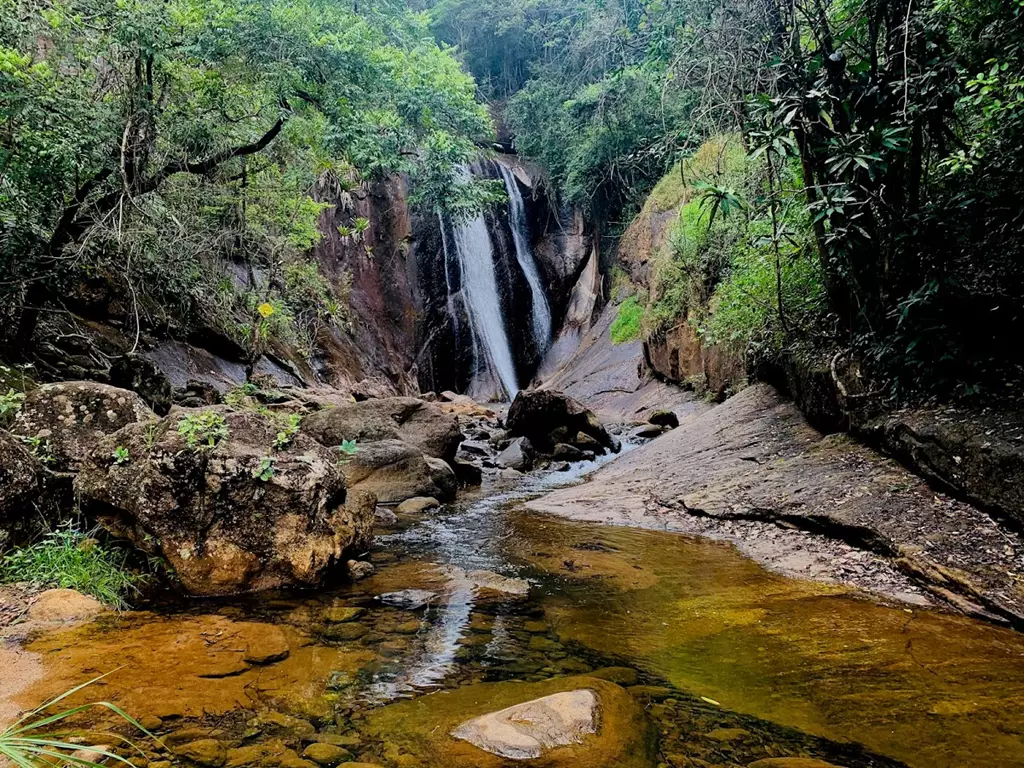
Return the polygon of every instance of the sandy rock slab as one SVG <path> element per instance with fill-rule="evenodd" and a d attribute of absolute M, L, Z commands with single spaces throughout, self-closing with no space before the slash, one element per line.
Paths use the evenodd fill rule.
<path fill-rule="evenodd" d="M 596 733 L 599 704 L 597 694 L 590 688 L 554 694 L 475 718 L 462 724 L 451 733 L 453 737 L 466 741 L 487 752 L 512 759 L 524 760 L 538 758 L 545 750 L 582 742 L 584 735 Z"/>

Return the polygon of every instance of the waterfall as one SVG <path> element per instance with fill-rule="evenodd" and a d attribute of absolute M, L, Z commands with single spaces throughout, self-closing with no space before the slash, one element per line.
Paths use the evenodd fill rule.
<path fill-rule="evenodd" d="M 542 285 L 526 232 L 523 200 L 512 171 L 503 165 L 499 164 L 500 171 L 508 194 L 510 226 L 513 238 L 517 261 L 524 274 L 531 292 L 532 322 L 534 337 L 539 353 L 543 353 L 550 347 L 552 338 L 552 318 L 548 301 Z"/>
<path fill-rule="evenodd" d="M 519 391 L 515 365 L 505 325 L 495 270 L 493 248 L 484 218 L 481 213 L 474 218 L 453 223 L 453 240 L 461 274 L 462 292 L 474 337 L 478 338 L 485 352 L 490 368 L 510 399 Z"/>

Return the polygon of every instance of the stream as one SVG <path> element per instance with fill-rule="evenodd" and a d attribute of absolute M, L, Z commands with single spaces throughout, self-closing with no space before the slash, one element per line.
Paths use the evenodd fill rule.
<path fill-rule="evenodd" d="M 386 766 L 533 765 L 514 761 L 480 762 L 446 734 L 465 719 L 574 684 L 592 674 L 640 708 L 632 720 L 615 708 L 603 714 L 602 728 L 617 737 L 615 758 L 588 755 L 562 765 L 744 766 L 769 757 L 802 757 L 840 766 L 1011 766 L 1024 764 L 1024 637 L 1015 632 L 937 611 L 880 602 L 846 588 L 794 580 L 767 571 L 726 544 L 668 533 L 572 522 L 524 511 L 521 502 L 547 489 L 584 480 L 580 469 L 528 476 L 514 489 L 491 488 L 433 514 L 406 519 L 378 534 L 370 558 L 377 572 L 363 581 L 313 595 L 278 595 L 180 605 L 107 617 L 84 627 L 39 637 L 27 647 L 41 656 L 46 676 L 22 695 L 28 706 L 99 674 L 117 670 L 88 689 L 87 699 L 107 698 L 150 720 L 168 746 L 206 736 L 226 744 L 228 768 L 256 764 L 301 768 L 287 761 L 303 744 L 324 741 L 339 746 L 355 761 Z M 288 657 L 253 652 L 270 637 L 284 638 Z M 480 587 L 481 580 L 504 589 L 529 584 L 527 597 Z M 166 755 L 158 749 L 149 755 L 151 765 Z"/>

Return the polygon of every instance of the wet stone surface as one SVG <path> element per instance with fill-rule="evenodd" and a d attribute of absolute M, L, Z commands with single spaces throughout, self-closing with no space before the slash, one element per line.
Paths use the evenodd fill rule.
<path fill-rule="evenodd" d="M 145 748 L 149 768 L 168 768 L 167 761 L 205 768 L 329 768 L 354 763 L 400 768 L 451 766 L 636 766 L 640 768 L 706 768 L 710 766 L 797 766 L 1004 766 L 1023 764 L 1024 638 L 1006 630 L 917 608 L 882 606 L 842 588 L 790 580 L 764 570 L 726 545 L 672 534 L 581 524 L 520 512 L 514 493 L 399 521 L 374 546 L 375 574 L 325 594 L 231 600 L 108 616 L 79 629 L 43 635 L 29 645 L 45 666 L 44 679 L 20 694 L 19 705 L 31 706 L 99 673 L 121 667 L 83 698 L 114 700 L 151 725 L 164 743 Z M 597 729 L 525 763 L 481 750 L 450 735 L 460 724 L 544 696 L 581 689 L 597 692 Z"/>

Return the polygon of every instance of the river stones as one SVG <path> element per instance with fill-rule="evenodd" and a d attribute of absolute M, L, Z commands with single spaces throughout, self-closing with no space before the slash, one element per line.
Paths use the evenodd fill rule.
<path fill-rule="evenodd" d="M 636 428 L 631 433 L 631 437 L 639 439 L 652 439 L 658 437 L 667 431 L 665 427 L 653 424 L 643 424 Z"/>
<path fill-rule="evenodd" d="M 489 753 L 513 759 L 524 760 L 540 757 L 543 751 L 582 742 L 584 736 L 596 732 L 599 701 L 596 693 L 591 688 L 553 694 L 478 717 L 463 723 L 450 733 L 454 738 L 466 741 Z"/>
<path fill-rule="evenodd" d="M 340 624 L 356 620 L 366 613 L 366 609 L 361 607 L 346 606 L 327 608 L 322 614 L 324 621 L 330 624 Z"/>
<path fill-rule="evenodd" d="M 525 436 L 511 442 L 495 459 L 496 465 L 504 469 L 510 469 L 522 472 L 532 469 L 535 453 L 531 443 Z"/>

